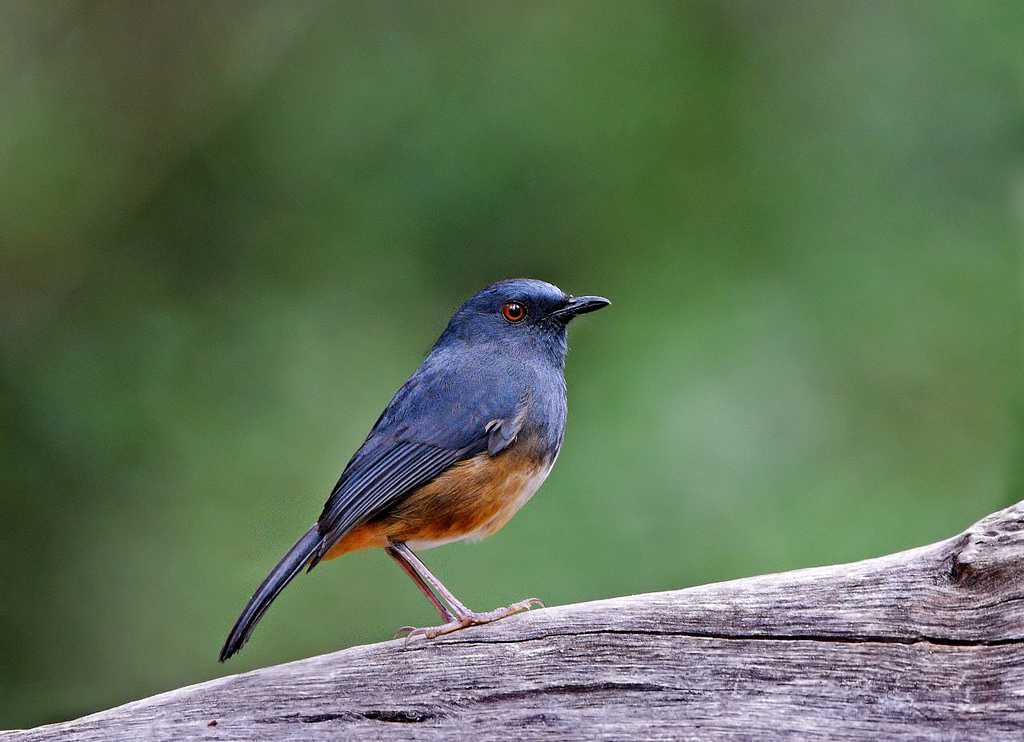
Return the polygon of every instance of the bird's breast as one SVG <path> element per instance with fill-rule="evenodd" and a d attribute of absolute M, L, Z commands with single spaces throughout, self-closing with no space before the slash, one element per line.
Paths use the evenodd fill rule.
<path fill-rule="evenodd" d="M 479 540 L 495 533 L 536 493 L 552 469 L 555 456 L 538 455 L 526 441 L 518 441 L 512 447 L 493 457 L 484 453 L 460 463 L 430 483 L 410 495 L 393 513 L 400 531 L 395 537 L 421 549 L 461 540 Z"/>

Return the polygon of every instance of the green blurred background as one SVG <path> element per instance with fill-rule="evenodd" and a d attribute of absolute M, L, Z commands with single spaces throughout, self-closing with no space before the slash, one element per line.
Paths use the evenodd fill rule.
<path fill-rule="evenodd" d="M 1024 7 L 1014 3 L 686 2 L 605 3 L 39 2 L 0 3 L 0 365 L 3 596 L 0 602 L 0 728 L 57 720 L 205 678 L 387 638 L 396 626 L 435 618 L 410 581 L 380 552 L 354 554 L 303 577 L 275 604 L 244 654 L 224 667 L 214 661 L 224 634 L 262 575 L 316 515 L 331 484 L 389 396 L 421 359 L 455 306 L 479 287 L 507 276 L 540 276 L 570 291 L 607 294 L 616 306 L 572 327 L 568 445 L 542 493 L 496 538 L 432 551 L 425 558 L 472 607 L 488 608 L 535 593 L 552 605 L 868 557 L 942 538 L 1022 496 L 1021 250 L 1024 213 Z"/>

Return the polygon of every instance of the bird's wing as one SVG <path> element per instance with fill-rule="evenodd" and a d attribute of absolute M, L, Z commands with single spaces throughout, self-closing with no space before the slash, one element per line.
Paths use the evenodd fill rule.
<path fill-rule="evenodd" d="M 372 461 L 349 467 L 330 495 L 318 523 L 322 538 L 310 563 L 310 570 L 333 545 L 355 526 L 373 516 L 403 496 L 435 478 L 455 463 L 486 449 L 486 437 L 483 445 L 451 449 L 410 441 L 397 441 Z"/>
<path fill-rule="evenodd" d="M 321 539 L 309 563 L 309 570 L 352 528 L 384 510 L 460 461 L 486 451 L 493 455 L 510 445 L 522 424 L 524 398 L 508 385 L 507 378 L 488 378 L 475 373 L 471 384 L 460 383 L 443 369 L 434 370 L 428 364 L 411 377 L 396 394 L 378 420 L 367 439 L 348 464 L 326 502 L 318 522 Z"/>

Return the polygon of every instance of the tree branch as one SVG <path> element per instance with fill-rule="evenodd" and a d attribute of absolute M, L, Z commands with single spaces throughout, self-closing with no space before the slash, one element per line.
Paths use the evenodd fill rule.
<path fill-rule="evenodd" d="M 929 546 L 861 562 L 763 576 L 669 592 L 639 595 L 541 610 L 430 642 L 388 641 L 190 686 L 70 722 L 0 735 L 3 741 L 129 739 L 278 740 L 410 738 L 693 739 L 775 738 L 880 739 L 990 739 L 1024 737 L 1024 503 L 987 517 L 960 535 Z"/>

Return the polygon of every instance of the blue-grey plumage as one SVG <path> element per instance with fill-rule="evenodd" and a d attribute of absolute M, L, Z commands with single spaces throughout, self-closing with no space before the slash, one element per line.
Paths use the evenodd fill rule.
<path fill-rule="evenodd" d="M 311 570 L 319 561 L 361 548 L 384 547 L 402 565 L 443 616 L 462 626 L 502 616 L 473 613 L 455 599 L 409 550 L 406 543 L 423 548 L 466 538 L 481 538 L 497 530 L 532 496 L 551 470 L 563 442 L 567 408 L 563 371 L 567 347 L 566 326 L 573 317 L 609 305 L 602 297 L 571 297 L 547 282 L 516 278 L 491 285 L 463 303 L 421 365 L 394 395 L 332 490 L 316 525 L 304 534 L 253 595 L 232 630 L 221 652 L 222 662 L 240 648 L 270 603 L 304 566 Z M 449 612 L 438 599 L 438 594 L 453 608 Z"/>

